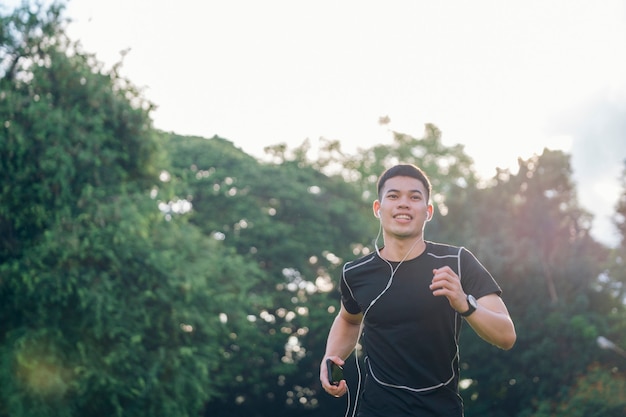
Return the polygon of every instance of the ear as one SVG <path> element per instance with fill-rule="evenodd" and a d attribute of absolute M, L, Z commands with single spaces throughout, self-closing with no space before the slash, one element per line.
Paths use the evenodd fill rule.
<path fill-rule="evenodd" d="M 434 214 L 434 206 L 431 204 L 429 204 L 427 208 L 427 216 L 426 221 L 430 221 L 433 218 Z"/>
<path fill-rule="evenodd" d="M 380 218 L 379 211 L 380 213 L 380 202 L 377 200 L 376 199 L 373 203 L 373 212 L 375 217 Z"/>

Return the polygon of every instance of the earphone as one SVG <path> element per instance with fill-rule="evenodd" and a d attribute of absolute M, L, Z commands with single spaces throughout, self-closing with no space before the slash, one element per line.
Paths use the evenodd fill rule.
<path fill-rule="evenodd" d="M 345 417 L 349 416 L 351 410 L 351 417 L 355 417 L 358 409 L 361 392 L 362 382 L 362 372 L 369 373 L 369 376 L 379 385 L 389 388 L 407 391 L 417 395 L 425 394 L 446 386 L 452 382 L 457 374 L 455 367 L 455 360 L 458 360 L 458 345 L 457 343 L 456 354 L 451 358 L 450 367 L 450 378 L 444 377 L 436 384 L 425 386 L 414 386 L 408 385 L 391 380 L 386 377 L 381 378 L 374 373 L 374 369 L 366 353 L 363 366 L 369 370 L 362 370 L 359 361 L 359 356 L 360 347 L 358 342 L 354 349 L 354 359 L 358 378 L 355 398 L 352 410 L 350 409 L 350 399 L 348 391 L 348 404 L 346 410 Z M 360 340 L 364 330 L 366 318 L 371 309 L 387 292 L 392 287 L 395 276 L 401 266 L 407 259 L 413 250 L 420 241 L 424 242 L 423 236 L 416 240 L 408 250 L 396 266 L 382 256 L 380 252 L 381 248 L 378 247 L 378 239 L 381 237 L 382 223 L 378 233 L 373 243 L 378 257 L 389 266 L 389 277 L 386 286 L 371 301 L 363 311 L 356 341 Z M 458 269 L 460 274 L 461 251 L 464 249 L 460 247 L 457 255 L 458 261 Z M 426 212 L 426 221 L 429 221 L 432 217 L 431 213 Z M 460 329 L 455 320 L 455 335 Z M 380 210 L 376 210 L 376 214 L 380 219 Z M 345 264 L 342 279 L 345 279 Z M 349 284 L 346 282 L 350 290 Z"/>
<path fill-rule="evenodd" d="M 390 268 L 390 275 L 386 286 L 370 303 L 363 313 L 357 338 L 358 341 L 360 339 L 364 328 L 365 319 L 370 309 L 388 290 L 391 286 L 395 275 L 399 268 L 404 262 L 415 247 L 420 241 L 423 241 L 423 236 L 416 240 L 406 253 L 400 262 L 394 267 L 391 263 L 381 256 L 377 242 L 380 237 L 382 229 L 382 224 L 374 242 L 374 246 L 377 254 Z M 352 411 L 351 417 L 355 417 L 357 411 L 362 381 L 361 368 L 359 362 L 359 347 L 358 343 L 355 347 L 355 353 L 354 355 L 358 378 L 354 407 Z M 412 390 L 410 387 L 399 386 L 383 383 L 377 379 L 376 380 L 378 383 L 392 388 L 396 388 Z M 345 415 L 347 417 L 350 412 L 350 399 L 348 393 L 348 404 Z M 380 210 L 377 210 L 378 217 L 380 218 Z M 371 364 L 369 368 L 371 373 Z"/>
<path fill-rule="evenodd" d="M 430 214 L 427 211 L 425 221 L 430 221 L 432 219 L 432 215 L 428 215 Z M 376 213 L 376 217 L 380 219 L 381 217 L 381 213 L 379 208 Z"/>

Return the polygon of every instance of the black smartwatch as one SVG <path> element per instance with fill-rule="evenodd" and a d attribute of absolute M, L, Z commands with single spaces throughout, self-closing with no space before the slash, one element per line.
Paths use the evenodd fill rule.
<path fill-rule="evenodd" d="M 466 317 L 470 316 L 477 309 L 478 305 L 477 301 L 473 295 L 467 295 L 467 300 L 469 308 L 468 310 L 462 313 L 459 313 L 461 316 Z"/>

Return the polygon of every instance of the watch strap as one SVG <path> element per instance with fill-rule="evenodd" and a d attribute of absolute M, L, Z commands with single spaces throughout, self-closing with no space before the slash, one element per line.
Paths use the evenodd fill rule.
<path fill-rule="evenodd" d="M 463 317 L 467 317 L 471 315 L 475 310 L 476 312 L 476 308 L 473 301 L 475 300 L 471 300 L 470 297 L 473 298 L 473 296 L 469 295 L 468 295 L 466 299 L 468 304 L 469 308 L 467 311 L 460 313 L 459 314 Z"/>

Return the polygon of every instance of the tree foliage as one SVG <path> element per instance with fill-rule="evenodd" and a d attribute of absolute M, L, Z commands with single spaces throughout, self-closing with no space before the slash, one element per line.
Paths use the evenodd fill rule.
<path fill-rule="evenodd" d="M 451 204 L 451 222 L 456 223 L 456 215 L 463 215 L 464 239 L 483 261 L 505 290 L 503 296 L 516 325 L 518 340 L 512 352 L 502 352 L 479 344 L 473 334 L 466 332 L 463 336 L 470 341 L 464 350 L 466 375 L 475 382 L 464 395 L 469 399 L 467 415 L 506 416 L 514 409 L 518 415 L 529 415 L 542 398 L 558 398 L 564 394 L 571 383 L 585 373 L 588 366 L 598 360 L 600 353 L 595 340 L 608 330 L 607 314 L 614 308 L 621 308 L 618 300 L 598 285 L 608 252 L 589 235 L 590 215 L 579 207 L 572 182 L 568 156 L 559 151 L 545 150 L 542 154 L 525 161 L 520 160 L 518 173 L 500 171 L 492 185 L 473 194 L 468 201 Z"/>
<path fill-rule="evenodd" d="M 611 251 L 594 240 L 589 233 L 593 216 L 579 207 L 567 153 L 548 150 L 520 163 L 517 173 L 501 169 L 491 181 L 481 182 L 474 173 L 472 161 L 461 145 L 444 146 L 439 129 L 428 123 L 421 137 L 393 131 L 390 141 L 347 155 L 337 141 L 325 141 L 314 159 L 308 141 L 293 149 L 281 144 L 266 148 L 271 161 L 261 162 L 221 138 L 185 137 L 153 130 L 150 117 L 153 106 L 143 98 L 142 92 L 118 74 L 121 63 L 109 70 L 65 36 L 62 4 L 45 8 L 25 4 L 0 20 L 0 297 L 0 416 L 152 415 L 157 416 L 242 416 L 343 415 L 346 402 L 325 395 L 317 376 L 327 333 L 339 306 L 337 284 L 342 263 L 372 250 L 378 227 L 371 210 L 377 176 L 397 161 L 422 166 L 431 178 L 436 215 L 426 228 L 427 239 L 465 246 L 477 255 L 501 285 L 518 333 L 517 347 L 507 353 L 486 345 L 465 325 L 461 349 L 462 378 L 472 382 L 462 391 L 468 417 L 622 415 L 625 407 L 617 394 L 624 388 L 624 358 L 597 346 L 598 335 L 626 346 L 626 313 L 624 309 L 624 241 Z M 616 224 L 624 236 L 626 183 L 616 210 Z M 352 387 L 357 382 L 351 365 L 345 368 Z"/>
<path fill-rule="evenodd" d="M 87 198 L 101 197 L 115 187 L 145 185 L 154 177 L 155 142 L 150 140 L 151 125 L 148 114 L 152 106 L 143 99 L 138 91 L 114 72 L 102 72 L 91 55 L 82 53 L 78 44 L 73 44 L 64 36 L 60 5 L 53 5 L 46 11 L 26 6 L 15 10 L 12 16 L 3 17 L 0 68 L 4 69 L 0 89 L 0 111 L 3 116 L 0 169 L 11 184 L 1 190 L 0 229 L 0 262 L 8 255 L 19 255 L 21 249 L 59 218 L 76 215 Z"/>
<path fill-rule="evenodd" d="M 311 168 L 290 160 L 279 164 L 261 164 L 233 147 L 231 143 L 221 138 L 204 139 L 163 135 L 163 145 L 171 159 L 170 173 L 176 192 L 171 204 L 185 200 L 194 208 L 185 217 L 207 236 L 217 237 L 227 246 L 263 271 L 265 278 L 250 290 L 257 294 L 271 294 L 271 301 L 249 316 L 263 332 L 262 340 L 243 338 L 236 343 L 236 351 L 227 360 L 233 383 L 230 394 L 217 403 L 211 405 L 211 414 L 234 415 L 257 415 L 265 404 L 273 405 L 273 416 L 284 408 L 301 407 L 308 409 L 317 407 L 317 372 L 327 330 L 337 305 L 336 293 L 331 292 L 338 269 L 345 259 L 352 257 L 365 247 L 368 226 L 362 214 L 363 207 L 356 191 L 339 178 L 330 178 Z"/>
<path fill-rule="evenodd" d="M 164 187 L 157 179 L 161 159 L 149 116 L 152 107 L 141 98 L 141 94 L 114 71 L 107 72 L 95 64 L 92 57 L 63 37 L 62 6 L 54 5 L 47 11 L 25 5 L 2 19 L 2 80 L 0 84 L 2 132 L 0 143 L 0 164 L 3 174 L 0 190 L 0 307 L 0 416 L 90 415 L 196 415 L 206 401 L 222 392 L 231 381 L 218 377 L 229 338 L 235 329 L 251 327 L 242 311 L 256 311 L 259 299 L 247 291 L 262 274 L 254 264 L 249 264 L 214 240 L 205 238 L 192 226 L 165 220 L 154 199 Z M 235 310 L 227 323 L 219 319 Z"/>

